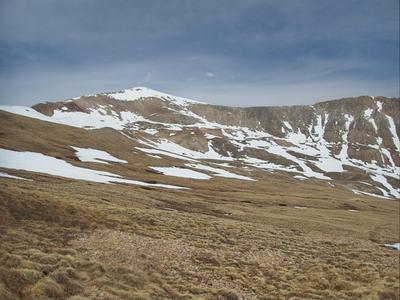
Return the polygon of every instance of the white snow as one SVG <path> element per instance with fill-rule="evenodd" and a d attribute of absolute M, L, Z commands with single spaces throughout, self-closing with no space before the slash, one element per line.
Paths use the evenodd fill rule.
<path fill-rule="evenodd" d="M 378 198 L 389 199 L 389 200 L 392 198 L 384 196 L 372 193 L 351 189 L 352 192 L 357 195 L 365 195 L 374 197 Z"/>
<path fill-rule="evenodd" d="M 29 180 L 30 182 L 30 179 L 28 179 L 16 176 L 10 175 L 6 173 L 2 172 L 0 172 L 0 177 L 3 177 L 13 179 L 25 180 Z"/>
<path fill-rule="evenodd" d="M 395 243 L 393 244 L 384 244 L 385 247 L 387 247 L 396 249 L 400 251 L 400 243 Z"/>
<path fill-rule="evenodd" d="M 73 165 L 63 160 L 59 159 L 39 153 L 33 152 L 21 152 L 3 149 L 0 148 L 0 167 L 42 173 L 79 180 L 91 181 L 101 183 L 125 183 L 143 186 L 160 187 L 174 189 L 182 189 L 182 187 L 163 184 L 151 184 L 135 180 L 125 179 L 118 175 L 113 173 L 73 166 Z"/>
<path fill-rule="evenodd" d="M 244 180 L 246 180 L 255 181 L 255 180 L 249 177 L 236 174 L 229 172 L 223 169 L 211 167 L 206 165 L 198 164 L 186 164 L 186 166 L 197 169 L 211 172 L 215 176 Z"/>
<path fill-rule="evenodd" d="M 342 148 L 338 157 L 342 162 L 342 163 L 347 161 L 348 155 L 348 139 L 347 139 L 349 131 L 350 126 L 354 119 L 354 117 L 350 115 L 346 114 L 345 115 L 346 120 L 345 125 L 345 130 L 342 135 L 342 140 L 343 140 L 342 144 Z"/>
<path fill-rule="evenodd" d="M 143 131 L 146 133 L 152 135 L 154 135 L 158 133 L 158 130 L 150 128 L 148 128 Z"/>
<path fill-rule="evenodd" d="M 158 155 L 156 154 L 168 156 L 174 158 L 176 158 L 182 160 L 193 161 L 192 159 L 179 155 L 174 154 L 169 152 L 156 149 L 152 149 L 139 147 L 134 147 L 137 149 L 144 152 L 149 154 L 153 154 Z"/>
<path fill-rule="evenodd" d="M 79 112 L 68 112 L 61 110 L 55 110 L 53 116 L 49 117 L 38 112 L 33 109 L 28 107 L 16 106 L 0 106 L 0 109 L 6 111 L 17 114 L 49 122 L 67 125 L 75 127 L 92 129 L 97 128 L 110 127 L 119 130 L 123 129 L 124 122 L 113 116 L 101 114 L 98 110 L 93 110 L 89 113 Z"/>
<path fill-rule="evenodd" d="M 184 147 L 165 139 L 161 139 L 157 142 L 153 141 L 147 141 L 152 148 L 156 148 L 158 150 L 164 151 L 178 155 L 184 157 L 192 159 L 201 159 L 222 160 L 230 161 L 234 160 L 230 157 L 225 157 L 219 154 L 212 148 L 211 142 L 210 140 L 208 144 L 209 150 L 205 153 L 188 149 Z M 157 152 L 152 154 L 158 154 Z"/>
<path fill-rule="evenodd" d="M 94 162 L 106 164 L 108 163 L 106 161 L 121 163 L 129 163 L 125 160 L 123 160 L 119 159 L 104 151 L 88 148 L 82 148 L 71 146 L 76 152 L 76 156 L 78 157 L 80 161 L 85 162 Z"/>
<path fill-rule="evenodd" d="M 298 144 L 303 144 L 307 141 L 307 137 L 302 133 L 300 129 L 299 128 L 297 133 L 293 132 L 289 132 L 286 136 L 286 137 L 291 143 Z"/>
<path fill-rule="evenodd" d="M 392 187 L 392 186 L 383 175 L 379 174 L 372 174 L 371 173 L 370 178 L 376 182 L 381 184 L 388 190 L 390 195 L 396 198 L 400 198 L 400 194 L 398 190 Z M 384 192 L 384 196 L 389 196 L 388 193 L 383 190 L 382 191 Z"/>
<path fill-rule="evenodd" d="M 132 101 L 138 100 L 144 98 L 152 97 L 161 99 L 171 101 L 178 105 L 183 106 L 187 106 L 188 104 L 201 103 L 197 101 L 185 98 L 173 96 L 171 95 L 154 90 L 144 87 L 135 87 L 133 88 L 124 90 L 124 91 L 113 93 L 107 93 L 107 95 L 117 100 Z"/>
<path fill-rule="evenodd" d="M 246 156 L 245 158 L 241 159 L 242 161 L 251 166 L 257 168 L 271 170 L 277 170 L 281 171 L 298 173 L 302 173 L 302 172 L 298 170 L 293 168 L 293 166 L 285 166 L 276 164 L 255 158 Z"/>
<path fill-rule="evenodd" d="M 148 167 L 154 170 L 158 171 L 164 174 L 164 175 L 171 176 L 187 178 L 196 179 L 207 180 L 212 178 L 208 175 L 203 173 L 184 168 L 172 167 Z"/>
<path fill-rule="evenodd" d="M 282 147 L 277 145 L 276 145 L 269 148 L 268 147 L 268 152 L 271 153 L 282 156 L 283 157 L 294 162 L 298 165 L 303 169 L 303 174 L 308 177 L 314 177 L 320 179 L 330 179 L 330 178 L 320 173 L 314 171 L 309 167 L 307 166 L 305 162 L 290 154 Z"/>
<path fill-rule="evenodd" d="M 377 101 L 376 104 L 379 112 L 381 112 L 383 107 L 382 102 L 381 101 Z"/>
<path fill-rule="evenodd" d="M 12 106 L 0 105 L 0 110 L 6 111 L 12 113 L 24 116 L 41 120 L 50 122 L 54 122 L 51 118 L 38 112 L 35 110 L 29 107 L 23 106 Z"/>
<path fill-rule="evenodd" d="M 208 133 L 207 132 L 204 136 L 208 139 L 218 138 L 219 137 Z"/>
<path fill-rule="evenodd" d="M 320 169 L 326 172 L 343 172 L 342 162 L 339 160 L 333 157 L 329 148 L 329 145 L 324 138 L 325 130 L 326 125 L 328 121 L 329 115 L 325 113 L 324 115 L 317 115 L 316 118 L 317 122 L 315 126 L 312 123 L 309 128 L 309 132 L 312 140 L 308 139 L 306 140 L 312 144 L 304 145 L 295 145 L 298 147 L 291 147 L 290 150 L 311 156 L 318 157 L 318 161 L 312 161 L 312 163 Z M 314 144 L 316 148 L 313 148 Z M 347 149 L 346 152 L 347 155 Z"/>
<path fill-rule="evenodd" d="M 395 168 L 396 167 L 393 159 L 390 152 L 386 149 L 385 148 L 381 148 L 380 151 L 388 158 L 390 163 L 393 168 Z"/>
<path fill-rule="evenodd" d="M 326 172 L 343 172 L 344 170 L 342 164 L 342 162 L 332 157 L 328 156 L 324 157 L 320 157 L 318 162 L 314 162 L 315 165 L 322 170 Z"/>
<path fill-rule="evenodd" d="M 376 124 L 373 118 L 372 119 L 372 114 L 374 110 L 370 108 L 369 108 L 364 111 L 364 118 L 369 121 L 372 125 L 375 131 L 376 133 L 378 129 Z"/>
<path fill-rule="evenodd" d="M 281 122 L 284 124 L 286 128 L 291 129 L 289 130 L 293 131 L 293 129 L 289 122 L 285 121 Z"/>
<path fill-rule="evenodd" d="M 109 114 L 104 114 L 104 108 L 90 109 L 88 113 L 82 112 L 70 112 L 62 110 L 54 110 L 54 114 L 50 117 L 42 114 L 29 107 L 17 106 L 0 106 L 0 110 L 7 111 L 16 114 L 54 123 L 62 124 L 74 127 L 89 129 L 96 129 L 108 127 L 118 130 L 124 129 L 127 124 L 138 122 L 146 122 L 152 124 L 159 124 L 164 126 L 171 130 L 182 130 L 182 128 L 176 124 L 168 124 L 159 122 L 155 122 L 144 118 L 144 117 L 129 111 L 124 111 L 120 112 L 120 116 L 113 111 Z"/>
<path fill-rule="evenodd" d="M 392 138 L 393 142 L 398 151 L 400 152 L 400 141 L 398 136 L 397 135 L 396 127 L 394 122 L 393 118 L 387 115 L 386 114 L 387 121 L 388 119 L 389 127 L 390 132 L 391 130 Z"/>
<path fill-rule="evenodd" d="M 364 117 L 367 119 L 369 119 L 371 116 L 373 112 L 373 109 L 369 108 L 365 110 L 364 113 Z"/>
<path fill-rule="evenodd" d="M 294 206 L 295 209 L 307 209 L 307 207 L 301 206 Z"/>
<path fill-rule="evenodd" d="M 215 163 L 215 165 L 219 165 L 220 166 L 229 168 L 233 168 L 233 166 L 228 163 Z"/>
<path fill-rule="evenodd" d="M 157 155 L 147 154 L 146 155 L 153 158 L 161 159 L 163 158 Z"/>

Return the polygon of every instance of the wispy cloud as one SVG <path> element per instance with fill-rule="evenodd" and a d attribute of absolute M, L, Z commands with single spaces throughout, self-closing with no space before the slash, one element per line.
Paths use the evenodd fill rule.
<path fill-rule="evenodd" d="M 144 77 L 143 81 L 146 82 L 150 82 L 152 78 L 152 73 L 151 72 L 147 72 Z"/>
<path fill-rule="evenodd" d="M 206 72 L 205 75 L 206 76 L 210 78 L 216 77 L 215 76 L 215 74 L 211 72 Z"/>

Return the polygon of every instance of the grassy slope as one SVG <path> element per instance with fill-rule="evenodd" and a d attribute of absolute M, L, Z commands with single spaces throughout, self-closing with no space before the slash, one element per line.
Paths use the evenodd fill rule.
<path fill-rule="evenodd" d="M 136 144 L 112 130 L 87 131 L 43 122 L 0 112 L 0 147 L 19 150 L 36 151 L 63 158 L 74 164 L 114 172 L 133 179 L 150 180 L 191 187 L 191 190 L 177 191 L 144 188 L 130 185 L 110 185 L 85 182 L 20 171 L 6 171 L 11 174 L 33 179 L 29 181 L 0 178 L 0 299 L 173 299 L 307 299 L 398 299 L 399 287 L 399 252 L 380 246 L 386 242 L 397 242 L 399 238 L 399 202 L 357 196 L 341 188 L 332 189 L 326 183 L 297 181 L 283 175 L 255 172 L 251 174 L 258 182 L 246 182 L 217 178 L 210 181 L 192 181 L 144 172 L 148 165 L 177 164 L 182 162 L 171 160 L 162 162 L 133 151 Z M 77 162 L 69 145 L 102 149 L 129 161 L 129 165 L 105 165 Z M 297 209 L 293 206 L 307 206 L 307 209 Z M 353 208 L 360 212 L 348 212 Z"/>

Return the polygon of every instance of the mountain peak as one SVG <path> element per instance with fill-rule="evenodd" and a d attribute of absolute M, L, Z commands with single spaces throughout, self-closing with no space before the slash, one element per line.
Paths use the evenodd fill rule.
<path fill-rule="evenodd" d="M 134 87 L 126 90 L 108 93 L 104 93 L 104 94 L 117 100 L 126 101 L 135 101 L 144 98 L 159 98 L 165 100 L 171 101 L 178 105 L 183 106 L 187 106 L 187 105 L 196 103 L 204 104 L 204 103 L 186 98 L 176 96 L 165 93 L 145 87 Z"/>

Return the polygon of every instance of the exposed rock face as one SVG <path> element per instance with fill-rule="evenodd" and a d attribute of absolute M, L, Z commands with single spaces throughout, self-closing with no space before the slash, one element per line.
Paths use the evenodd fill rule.
<path fill-rule="evenodd" d="M 239 166 L 275 171 L 287 172 L 295 176 L 340 181 L 352 187 L 356 193 L 372 193 L 388 197 L 399 197 L 398 182 L 400 171 L 400 99 L 365 96 L 322 102 L 309 106 L 273 107 L 256 107 L 240 108 L 210 105 L 165 94 L 145 88 L 136 88 L 114 93 L 105 93 L 52 103 L 41 103 L 33 106 L 34 113 L 39 112 L 44 120 L 90 129 L 94 128 L 109 127 L 122 131 L 143 144 L 147 147 L 193 159 L 225 160 Z M 8 110 L 33 117 L 32 111 L 19 112 Z"/>

